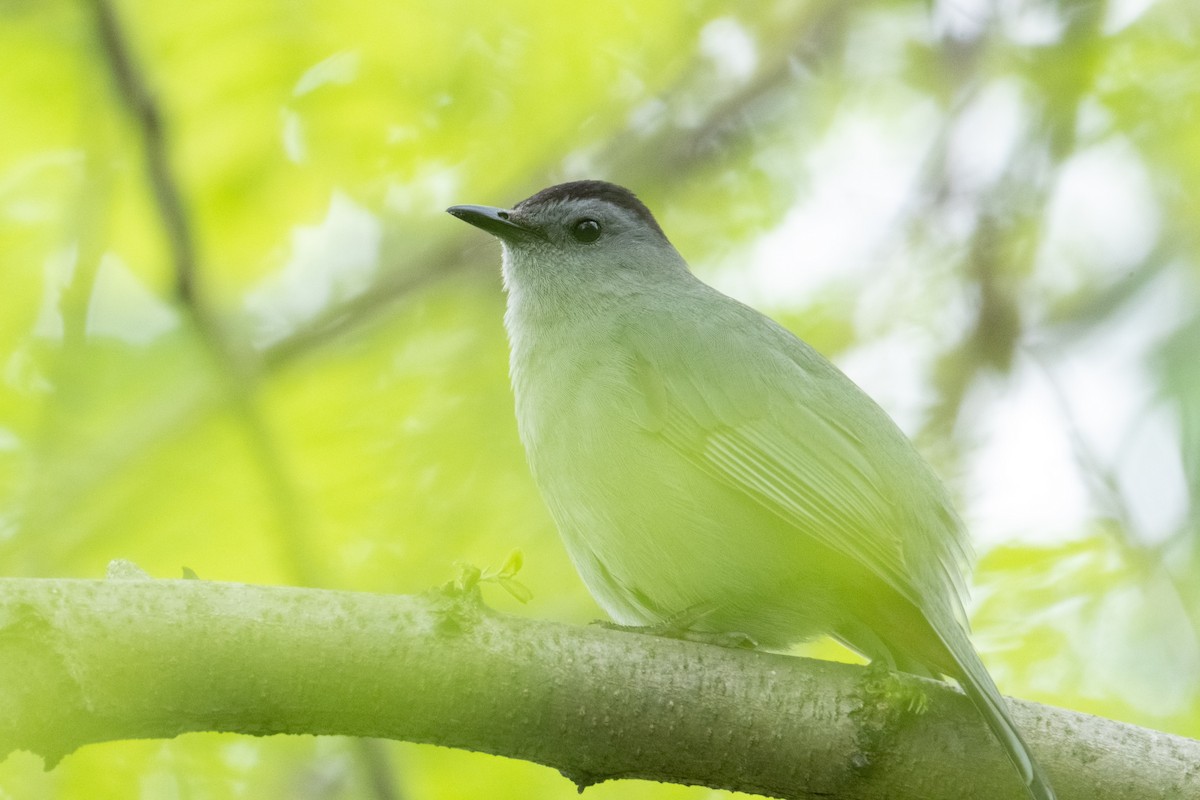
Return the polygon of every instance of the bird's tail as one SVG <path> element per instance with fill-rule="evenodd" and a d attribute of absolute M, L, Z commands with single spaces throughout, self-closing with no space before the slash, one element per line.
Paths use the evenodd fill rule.
<path fill-rule="evenodd" d="M 987 671 L 970 645 L 955 647 L 954 643 L 946 642 L 959 667 L 958 673 L 953 675 L 977 709 L 989 728 L 1000 742 L 1014 765 L 1025 782 L 1028 794 L 1034 800 L 1055 800 L 1056 795 L 1040 766 L 1017 729 L 1011 717 L 1006 703 Z"/>

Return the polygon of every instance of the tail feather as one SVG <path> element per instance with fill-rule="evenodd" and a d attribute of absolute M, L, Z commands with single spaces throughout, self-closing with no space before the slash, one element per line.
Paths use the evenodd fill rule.
<path fill-rule="evenodd" d="M 960 669 L 959 673 L 954 675 L 983 718 L 989 728 L 1000 742 L 1024 781 L 1029 795 L 1034 800 L 1055 800 L 1056 796 L 1047 778 L 1013 722 L 1005 701 L 973 649 L 968 654 L 948 643 L 949 647 Z"/>
<path fill-rule="evenodd" d="M 905 602 L 880 603 L 870 602 L 862 611 L 862 618 L 871 620 L 870 624 L 857 622 L 853 616 L 835 633 L 838 638 L 874 661 L 880 659 L 892 668 L 916 674 L 952 677 L 958 682 L 1006 753 L 1022 779 L 1031 800 L 1057 800 L 1048 779 L 1026 744 L 1012 719 L 1007 705 L 972 645 L 965 627 L 958 622 L 950 606 L 931 603 L 922 608 Z"/>

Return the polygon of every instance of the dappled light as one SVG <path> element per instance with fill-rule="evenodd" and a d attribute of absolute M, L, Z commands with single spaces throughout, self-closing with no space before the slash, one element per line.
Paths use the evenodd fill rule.
<path fill-rule="evenodd" d="M 513 417 L 498 247 L 443 212 L 451 204 L 510 205 L 551 183 L 595 177 L 633 188 L 701 279 L 778 320 L 836 363 L 892 416 L 948 485 L 977 552 L 969 611 L 975 645 L 1003 693 L 1200 739 L 1200 74 L 1200 6 L 1192 0 L 669 2 L 546 5 L 535 1 L 335 4 L 80 2 L 0 2 L 0 573 L 7 577 L 101 577 L 112 559 L 128 559 L 155 578 L 180 577 L 390 593 L 418 593 L 455 578 L 462 562 L 493 569 L 519 548 L 527 599 L 485 584 L 486 602 L 519 615 L 583 624 L 604 616 L 578 578 L 530 476 Z M 115 742 L 84 747 L 50 772 L 25 752 L 0 762 L 0 797 L 576 797 L 575 785 L 541 765 L 389 741 L 368 752 L 344 740 L 193 734 L 166 742 Z M 710 790 L 621 781 L 589 788 L 588 798 L 702 798 Z M 846 660 L 856 656 L 823 639 L 796 651 Z M 372 773 L 400 787 L 394 796 L 373 788 Z"/>

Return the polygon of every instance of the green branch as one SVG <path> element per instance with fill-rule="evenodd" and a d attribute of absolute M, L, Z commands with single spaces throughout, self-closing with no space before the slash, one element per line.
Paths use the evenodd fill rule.
<path fill-rule="evenodd" d="M 42 754 L 51 765 L 83 744 L 121 739 L 171 737 L 187 731 L 226 731 L 250 734 L 333 734 L 400 739 L 499 754 L 556 767 L 581 786 L 616 778 L 639 778 L 792 797 L 888 798 L 1008 798 L 1020 796 L 1009 765 L 964 698 L 949 686 L 905 678 L 892 683 L 920 686 L 928 701 L 924 713 L 908 712 L 877 687 L 879 673 L 858 667 L 501 615 L 484 608 L 474 586 L 410 597 L 193 581 L 0 579 L 0 755 L 22 748 Z M 1049 769 L 1063 799 L 1200 797 L 1200 742 L 1016 700 L 1013 713 Z"/>

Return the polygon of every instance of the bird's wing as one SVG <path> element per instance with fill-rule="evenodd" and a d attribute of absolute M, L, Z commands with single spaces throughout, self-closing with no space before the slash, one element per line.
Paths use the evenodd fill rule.
<path fill-rule="evenodd" d="M 944 598 L 956 606 L 962 595 L 961 570 L 966 551 L 959 523 L 944 499 L 943 488 L 893 422 L 858 387 L 799 339 L 750 309 L 739 306 L 732 317 L 668 322 L 642 318 L 623 337 L 642 402 L 637 414 L 644 427 L 659 434 L 698 468 L 771 510 L 799 532 L 859 562 L 921 608 Z"/>

